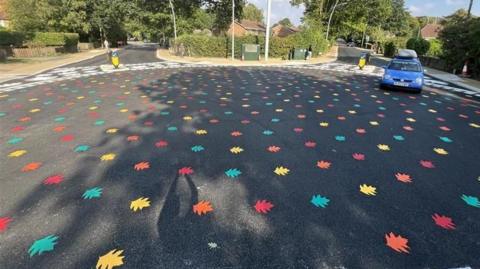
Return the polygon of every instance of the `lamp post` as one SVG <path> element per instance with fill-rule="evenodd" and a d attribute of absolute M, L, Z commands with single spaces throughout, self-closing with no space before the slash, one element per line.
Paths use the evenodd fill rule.
<path fill-rule="evenodd" d="M 267 0 L 267 22 L 266 29 L 265 48 L 265 61 L 268 61 L 269 50 L 269 46 L 270 28 L 270 24 L 271 6 L 271 0 Z"/>
<path fill-rule="evenodd" d="M 235 0 L 232 0 L 232 31 L 231 35 L 232 35 L 231 52 L 232 62 L 234 59 L 234 37 L 235 19 Z"/>
<path fill-rule="evenodd" d="M 336 1 L 333 7 L 329 17 L 327 28 L 326 36 L 326 40 L 328 40 L 329 36 L 329 34 L 331 22 L 335 9 L 340 6 L 345 5 L 348 3 L 346 2 L 339 4 L 338 5 L 339 1 L 340 0 L 336 0 Z"/>

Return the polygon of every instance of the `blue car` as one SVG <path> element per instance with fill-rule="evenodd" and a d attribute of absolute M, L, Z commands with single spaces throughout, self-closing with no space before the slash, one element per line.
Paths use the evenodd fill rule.
<path fill-rule="evenodd" d="M 390 61 L 388 65 L 384 67 L 385 71 L 380 86 L 381 88 L 394 87 L 414 90 L 416 92 L 421 93 L 424 83 L 424 71 L 422 66 L 418 58 L 414 57 L 398 57 L 398 56 Z"/>

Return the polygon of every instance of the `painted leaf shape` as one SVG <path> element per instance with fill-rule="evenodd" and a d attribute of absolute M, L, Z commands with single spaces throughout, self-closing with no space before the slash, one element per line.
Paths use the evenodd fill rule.
<path fill-rule="evenodd" d="M 281 166 L 275 168 L 274 173 L 281 176 L 284 176 L 288 174 L 290 170 L 288 168 Z"/>
<path fill-rule="evenodd" d="M 238 169 L 236 168 L 232 168 L 227 170 L 226 169 L 225 173 L 228 177 L 233 178 L 237 177 L 243 173 Z"/>
<path fill-rule="evenodd" d="M 82 194 L 83 199 L 87 199 L 100 198 L 102 194 L 103 190 L 103 189 L 99 187 L 96 187 L 89 189 L 85 191 L 83 195 Z"/>
<path fill-rule="evenodd" d="M 10 217 L 1 217 L 0 220 L 0 233 L 6 230 L 7 229 L 9 224 L 12 220 Z"/>
<path fill-rule="evenodd" d="M 45 252 L 53 251 L 54 247 L 58 242 L 57 241 L 59 237 L 54 235 L 50 235 L 35 241 L 29 249 L 28 252 L 30 256 L 31 257 L 35 255 L 40 255 Z"/>
<path fill-rule="evenodd" d="M 135 200 L 131 201 L 130 208 L 132 210 L 135 212 L 138 210 L 143 210 L 141 209 L 146 208 L 150 206 L 150 203 L 149 198 L 141 197 Z"/>
<path fill-rule="evenodd" d="M 19 157 L 27 153 L 27 151 L 25 150 L 17 150 L 12 152 L 7 156 L 10 157 Z"/>
<path fill-rule="evenodd" d="M 420 163 L 424 168 L 428 168 L 431 169 L 436 167 L 434 165 L 433 162 L 426 160 L 421 160 Z"/>
<path fill-rule="evenodd" d="M 102 155 L 100 159 L 102 160 L 100 161 L 110 161 L 115 159 L 116 155 L 117 154 L 111 153 L 107 154 Z"/>
<path fill-rule="evenodd" d="M 74 152 L 78 152 L 77 153 L 81 152 L 85 152 L 89 150 L 90 148 L 90 146 L 86 145 L 78 145 L 74 150 Z"/>
<path fill-rule="evenodd" d="M 399 182 L 400 181 L 406 183 L 411 183 L 412 181 L 412 179 L 410 175 L 402 173 L 396 173 L 395 176 Z"/>
<path fill-rule="evenodd" d="M 466 204 L 471 206 L 474 207 L 480 208 L 480 202 L 478 198 L 473 196 L 469 196 L 464 194 L 461 197 L 462 199 Z"/>
<path fill-rule="evenodd" d="M 266 200 L 258 200 L 255 205 L 254 207 L 257 212 L 265 214 L 269 212 L 274 206 L 272 203 Z"/>
<path fill-rule="evenodd" d="M 44 179 L 43 184 L 46 185 L 53 185 L 58 184 L 62 182 L 63 182 L 64 178 L 65 177 L 61 174 L 56 174 L 58 175 L 53 175 L 48 177 Z"/>
<path fill-rule="evenodd" d="M 378 144 L 377 146 L 380 150 L 385 151 L 389 151 L 390 149 L 390 147 L 388 145 L 384 144 Z"/>
<path fill-rule="evenodd" d="M 376 194 L 376 187 L 365 184 L 361 184 L 363 185 L 360 185 L 360 192 L 361 192 L 366 195 L 371 196 L 375 196 Z"/>
<path fill-rule="evenodd" d="M 326 161 L 322 160 L 317 162 L 317 167 L 321 169 L 329 169 L 331 165 L 331 162 Z"/>
<path fill-rule="evenodd" d="M 400 235 L 396 236 L 393 232 L 389 232 L 391 233 L 385 235 L 386 243 L 387 246 L 400 253 L 409 253 L 408 239 L 404 238 Z"/>
<path fill-rule="evenodd" d="M 157 148 L 165 147 L 168 146 L 168 142 L 164 140 L 160 140 L 156 142 L 155 145 Z"/>
<path fill-rule="evenodd" d="M 137 171 L 149 169 L 150 167 L 150 166 L 149 162 L 143 161 L 145 162 L 140 162 L 134 165 L 134 169 Z"/>
<path fill-rule="evenodd" d="M 241 147 L 235 146 L 237 147 L 232 147 L 230 150 L 230 152 L 234 154 L 238 154 L 244 151 Z"/>
<path fill-rule="evenodd" d="M 434 220 L 435 224 L 445 229 L 450 230 L 456 229 L 455 226 L 455 225 L 450 217 L 445 216 L 434 213 L 436 214 L 432 215 L 432 219 Z"/>
<path fill-rule="evenodd" d="M 319 207 L 325 208 L 328 204 L 330 201 L 329 199 L 320 195 L 313 195 L 311 201 L 310 201 L 314 206 Z"/>
<path fill-rule="evenodd" d="M 307 141 L 306 143 L 305 141 L 305 146 L 311 148 L 315 147 L 316 146 L 316 142 L 312 141 Z"/>
<path fill-rule="evenodd" d="M 268 151 L 274 153 L 279 152 L 281 148 L 277 146 L 271 145 L 273 146 L 269 146 L 267 149 Z"/>
<path fill-rule="evenodd" d="M 205 201 L 203 200 L 197 203 L 198 204 L 193 205 L 193 212 L 199 215 L 206 214 L 209 212 L 213 211 L 212 205 L 211 205 L 209 201 Z"/>
<path fill-rule="evenodd" d="M 361 161 L 365 160 L 365 155 L 360 153 L 353 153 L 352 156 L 355 160 Z"/>
<path fill-rule="evenodd" d="M 114 249 L 102 256 L 100 256 L 98 260 L 96 265 L 96 269 L 110 269 L 123 265 L 124 261 L 123 263 L 124 256 L 121 256 L 123 252 L 123 250 L 118 250 Z"/>
<path fill-rule="evenodd" d="M 242 133 L 238 131 L 233 131 L 231 134 L 231 136 L 237 137 L 242 135 Z"/>
<path fill-rule="evenodd" d="M 29 163 L 22 168 L 22 172 L 28 172 L 36 170 L 41 167 L 42 163 L 40 162 L 31 162 L 33 163 Z"/>
<path fill-rule="evenodd" d="M 178 173 L 181 175 L 189 175 L 193 174 L 194 170 L 190 167 L 182 167 L 182 168 L 178 170 Z"/>
<path fill-rule="evenodd" d="M 204 147 L 201 145 L 196 145 L 192 147 L 191 150 L 191 151 L 195 152 L 199 152 L 204 150 Z"/>

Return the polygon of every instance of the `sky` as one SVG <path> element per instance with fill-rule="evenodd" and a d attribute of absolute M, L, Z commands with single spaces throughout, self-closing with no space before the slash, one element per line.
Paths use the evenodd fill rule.
<path fill-rule="evenodd" d="M 458 9 L 463 8 L 468 9 L 469 0 L 405 0 L 405 8 L 410 11 L 413 16 L 445 16 L 451 14 Z M 275 23 L 281 19 L 287 17 L 291 20 L 294 25 L 298 25 L 301 23 L 300 19 L 303 15 L 304 8 L 302 7 L 297 8 L 290 5 L 289 0 L 272 0 L 271 19 L 271 24 Z M 266 19 L 267 0 L 248 0 L 249 3 L 253 3 L 264 11 L 264 16 Z M 480 16 L 480 0 L 474 0 L 472 11 L 475 16 Z"/>

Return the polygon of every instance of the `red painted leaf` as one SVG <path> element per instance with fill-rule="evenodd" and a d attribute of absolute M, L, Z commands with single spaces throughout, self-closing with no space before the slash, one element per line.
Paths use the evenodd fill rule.
<path fill-rule="evenodd" d="M 315 147 L 316 146 L 316 142 L 312 141 L 307 141 L 306 143 L 305 141 L 305 146 L 311 148 Z"/>
<path fill-rule="evenodd" d="M 8 226 L 12 219 L 8 217 L 1 217 L 0 220 L 0 232 L 1 232 L 5 231 L 8 227 Z"/>
<path fill-rule="evenodd" d="M 365 155 L 360 153 L 353 153 L 352 156 L 355 160 L 361 161 L 365 160 Z"/>
<path fill-rule="evenodd" d="M 280 147 L 272 145 L 273 146 L 269 146 L 267 149 L 269 152 L 276 153 L 280 151 L 281 149 Z"/>
<path fill-rule="evenodd" d="M 182 168 L 178 170 L 178 173 L 181 175 L 189 175 L 193 174 L 194 171 L 193 170 L 191 167 L 182 167 Z"/>
<path fill-rule="evenodd" d="M 53 185 L 61 183 L 64 179 L 64 176 L 61 174 L 56 174 L 58 175 L 53 175 L 46 178 L 43 182 L 44 185 Z"/>
<path fill-rule="evenodd" d="M 412 179 L 410 175 L 402 173 L 396 173 L 395 175 L 398 181 L 400 181 L 406 183 L 411 183 L 412 181 Z"/>
<path fill-rule="evenodd" d="M 193 206 L 193 212 L 199 215 L 206 214 L 209 212 L 213 211 L 212 205 L 211 205 L 209 201 L 201 201 L 194 205 Z"/>
<path fill-rule="evenodd" d="M 421 160 L 420 163 L 423 167 L 431 169 L 436 167 L 434 165 L 433 162 L 425 160 Z"/>
<path fill-rule="evenodd" d="M 437 225 L 445 229 L 450 230 L 456 229 L 455 226 L 455 225 L 450 217 L 445 216 L 435 213 L 432 217 L 436 225 Z"/>
<path fill-rule="evenodd" d="M 254 207 L 257 212 L 265 214 L 269 212 L 274 206 L 272 203 L 266 200 L 258 200 L 255 205 Z"/>
<path fill-rule="evenodd" d="M 155 145 L 157 148 L 164 147 L 168 146 L 168 142 L 164 140 L 159 140 L 159 141 L 155 143 Z"/>
<path fill-rule="evenodd" d="M 61 139 L 62 142 L 69 142 L 74 140 L 74 135 L 70 134 L 68 135 L 62 136 Z"/>

